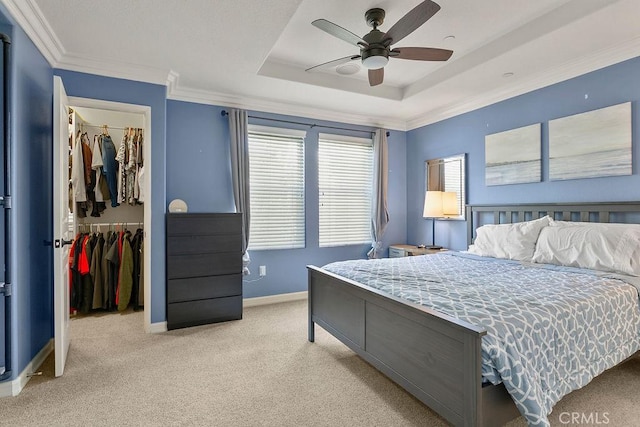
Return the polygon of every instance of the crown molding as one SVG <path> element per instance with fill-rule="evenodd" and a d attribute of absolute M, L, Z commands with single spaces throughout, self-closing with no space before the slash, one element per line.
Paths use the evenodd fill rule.
<path fill-rule="evenodd" d="M 640 50 L 640 36 L 611 48 L 603 49 L 592 54 L 566 63 L 553 69 L 533 75 L 525 79 L 518 84 L 501 90 L 483 93 L 463 102 L 452 104 L 439 109 L 423 113 L 407 121 L 406 126 L 407 130 L 411 130 L 447 119 L 518 96 L 523 94 L 549 86 L 637 57 Z"/>
<path fill-rule="evenodd" d="M 507 88 L 483 93 L 469 99 L 429 111 L 424 111 L 407 120 L 384 117 L 372 117 L 262 99 L 183 87 L 179 84 L 179 74 L 172 70 L 161 69 L 126 63 L 84 57 L 66 52 L 63 46 L 34 0 L 0 0 L 15 21 L 25 32 L 52 67 L 110 77 L 163 85 L 167 87 L 167 99 L 221 106 L 241 108 L 272 113 L 345 123 L 405 131 L 414 129 L 431 124 L 582 75 L 638 56 L 640 49 L 640 38 L 636 38 L 622 44 L 602 50 L 546 71 L 535 74 Z"/>
<path fill-rule="evenodd" d="M 56 63 L 56 68 L 110 77 L 130 80 L 166 86 L 168 83 L 171 70 L 162 69 L 133 64 L 114 61 L 84 57 L 73 54 L 66 54 Z"/>
<path fill-rule="evenodd" d="M 32 0 L 1 0 L 3 4 L 16 22 L 25 32 L 52 67 L 55 67 L 60 59 L 66 53 L 62 44 L 45 18 L 37 4 Z"/>
<path fill-rule="evenodd" d="M 224 94 L 215 92 L 181 87 L 175 84 L 167 92 L 167 98 L 174 100 L 243 109 L 278 114 L 344 123 L 375 127 L 380 127 L 384 129 L 406 131 L 406 124 L 405 120 L 398 120 L 381 117 L 373 117 L 327 110 L 301 105 L 289 104 L 262 99 Z"/>

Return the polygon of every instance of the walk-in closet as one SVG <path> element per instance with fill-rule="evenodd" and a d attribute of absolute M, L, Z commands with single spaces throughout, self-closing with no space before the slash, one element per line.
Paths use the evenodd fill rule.
<path fill-rule="evenodd" d="M 68 110 L 69 126 L 69 210 L 72 219 L 74 237 L 69 253 L 70 312 L 74 321 L 81 321 L 88 316 L 103 315 L 126 315 L 136 311 L 144 310 L 145 290 L 144 252 L 145 208 L 145 144 L 149 143 L 145 134 L 145 116 L 138 113 L 74 106 L 70 106 Z"/>

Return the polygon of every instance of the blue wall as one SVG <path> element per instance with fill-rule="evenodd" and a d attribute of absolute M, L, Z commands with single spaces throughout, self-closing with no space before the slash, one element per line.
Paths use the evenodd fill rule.
<path fill-rule="evenodd" d="M 431 240 L 431 221 L 422 218 L 422 205 L 424 198 L 424 160 L 461 153 L 467 153 L 467 203 L 496 203 L 576 202 L 591 201 L 624 201 L 640 199 L 640 180 L 638 165 L 640 146 L 637 128 L 640 123 L 640 58 L 635 58 L 591 73 L 510 99 L 478 110 L 408 132 L 407 137 L 407 186 L 408 202 L 407 209 L 408 237 L 410 242 L 417 243 Z M 562 181 L 549 181 L 548 168 L 548 121 L 629 101 L 632 101 L 633 148 L 633 176 L 582 179 Z M 542 122 L 542 182 L 514 185 L 486 186 L 484 178 L 484 141 L 485 135 L 528 125 Z M 466 248 L 465 222 L 437 221 L 436 237 L 438 244 L 460 250 Z"/>
<path fill-rule="evenodd" d="M 166 321 L 165 248 L 166 173 L 166 137 L 165 133 L 166 115 L 166 90 L 165 86 L 137 82 L 57 69 L 53 72 L 62 78 L 67 94 L 70 96 L 149 106 L 151 107 L 151 175 L 152 187 L 151 226 L 146 226 L 146 232 L 152 233 L 152 247 L 144 250 L 151 250 L 151 284 L 152 288 L 151 317 L 151 323 Z"/>
<path fill-rule="evenodd" d="M 205 212 L 210 211 L 235 212 L 231 183 L 228 120 L 220 114 L 223 108 L 176 101 L 167 101 L 167 200 L 180 198 L 186 201 L 191 212 Z M 306 264 L 322 265 L 332 261 L 365 257 L 370 246 L 360 245 L 331 248 L 318 248 L 317 142 L 319 132 L 335 132 L 347 135 L 362 136 L 361 132 L 338 131 L 326 128 L 290 124 L 250 118 L 250 123 L 268 126 L 285 127 L 306 130 L 305 149 L 306 237 L 306 249 L 249 251 L 252 261 L 250 265 L 251 275 L 245 279 L 244 298 L 302 291 L 307 287 Z M 404 132 L 392 132 L 388 138 L 389 150 L 389 208 L 391 221 L 383 238 L 384 250 L 391 243 L 404 243 L 406 239 L 406 144 Z M 250 111 L 250 115 L 275 119 L 367 130 L 371 129 L 365 127 Z M 258 280 L 258 268 L 261 264 L 267 266 L 267 276 Z"/>
<path fill-rule="evenodd" d="M 10 109 L 12 118 L 11 133 L 13 151 L 10 159 L 12 170 L 12 210 L 13 224 L 11 232 L 12 242 L 11 279 L 13 284 L 11 341 L 12 349 L 12 378 L 16 378 L 38 352 L 44 348 L 52 337 L 53 323 L 52 284 L 53 259 L 50 246 L 44 246 L 43 241 L 52 239 L 52 187 L 51 183 L 52 169 L 52 70 L 43 56 L 19 26 L 14 25 L 10 32 L 12 40 L 11 94 L 12 98 Z"/>

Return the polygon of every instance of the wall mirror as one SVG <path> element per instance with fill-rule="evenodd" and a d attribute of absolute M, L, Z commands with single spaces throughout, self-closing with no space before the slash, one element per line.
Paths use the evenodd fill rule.
<path fill-rule="evenodd" d="M 466 189 L 465 158 L 465 154 L 460 154 L 443 158 L 427 160 L 425 163 L 425 174 L 426 178 L 425 187 L 425 191 L 436 191 L 455 192 L 457 196 L 457 200 L 458 216 L 448 216 L 447 219 L 460 220 L 465 220 Z"/>

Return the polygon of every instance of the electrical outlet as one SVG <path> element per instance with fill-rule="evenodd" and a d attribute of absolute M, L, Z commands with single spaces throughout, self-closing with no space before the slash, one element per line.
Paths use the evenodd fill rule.
<path fill-rule="evenodd" d="M 266 267 L 265 265 L 261 265 L 259 268 L 259 276 L 262 277 L 266 276 Z"/>

